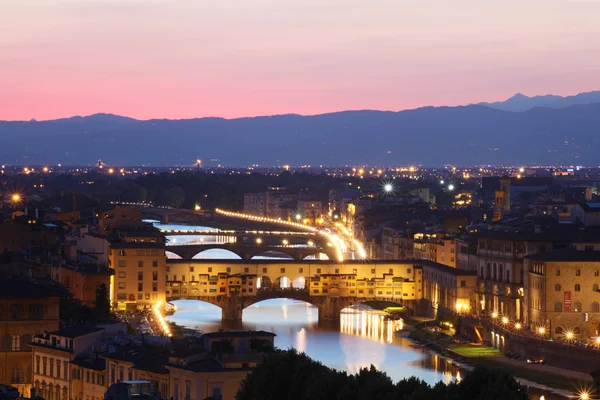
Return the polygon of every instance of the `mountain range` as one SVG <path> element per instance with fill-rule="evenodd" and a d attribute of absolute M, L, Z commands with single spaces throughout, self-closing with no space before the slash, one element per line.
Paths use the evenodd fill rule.
<path fill-rule="evenodd" d="M 363 110 L 339 112 L 312 116 L 286 115 L 234 119 L 206 118 L 175 120 L 140 120 L 108 114 L 100 114 L 47 121 L 0 121 L 0 162 L 7 164 L 34 165 L 62 163 L 66 165 L 93 165 L 98 158 L 111 165 L 192 165 L 198 158 L 226 165 L 318 165 L 335 166 L 364 164 L 393 166 L 410 164 L 431 166 L 452 165 L 534 165 L 599 165 L 600 141 L 600 92 L 591 92 L 569 97 L 549 96 L 527 97 L 519 94 L 504 102 L 452 107 L 427 107 L 397 112 Z"/>
<path fill-rule="evenodd" d="M 538 107 L 545 107 L 558 109 L 568 107 L 574 105 L 600 103 L 600 91 L 590 91 L 571 96 L 567 96 L 545 95 L 529 97 L 520 93 L 518 93 L 505 101 L 499 102 L 487 103 L 483 102 L 477 104 L 505 111 L 522 112 Z"/>

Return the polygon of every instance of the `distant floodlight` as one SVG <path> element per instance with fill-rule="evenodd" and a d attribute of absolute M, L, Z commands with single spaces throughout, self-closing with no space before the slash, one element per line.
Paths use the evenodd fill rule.
<path fill-rule="evenodd" d="M 390 183 L 386 183 L 384 186 L 384 190 L 386 193 L 390 193 L 393 192 L 393 185 Z"/>

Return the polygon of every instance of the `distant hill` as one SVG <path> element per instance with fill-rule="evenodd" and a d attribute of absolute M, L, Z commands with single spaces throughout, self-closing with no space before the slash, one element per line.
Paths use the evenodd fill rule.
<path fill-rule="evenodd" d="M 574 105 L 583 105 L 596 103 L 600 103 L 600 91 L 593 91 L 565 97 L 553 95 L 548 95 L 529 97 L 520 93 L 504 101 L 500 102 L 487 103 L 483 102 L 477 104 L 505 111 L 520 112 L 530 110 L 537 107 L 545 107 L 558 109 L 568 107 Z"/>
<path fill-rule="evenodd" d="M 598 165 L 600 149 L 600 103 L 557 108 L 536 108 L 523 112 L 509 112 L 479 105 L 456 107 L 428 107 L 398 112 L 368 111 L 349 111 L 312 116 L 286 115 L 236 119 L 206 118 L 179 120 L 139 120 L 103 114 L 49 121 L 0 122 L 0 163 L 21 165 L 52 164 L 89 165 L 100 159 L 111 165 L 192 165 L 198 157 L 203 160 L 216 159 L 223 165 L 277 165 L 288 164 L 334 165 L 359 164 L 396 165 L 420 164 L 429 166 L 483 164 L 565 164 Z"/>

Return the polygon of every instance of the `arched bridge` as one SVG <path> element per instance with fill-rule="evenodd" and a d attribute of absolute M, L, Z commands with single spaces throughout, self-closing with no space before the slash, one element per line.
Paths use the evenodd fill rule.
<path fill-rule="evenodd" d="M 268 299 L 283 298 L 303 301 L 317 307 L 319 320 L 336 320 L 340 318 L 341 311 L 345 308 L 368 301 L 375 300 L 370 298 L 344 297 L 333 297 L 311 296 L 308 290 L 302 290 L 289 289 L 285 290 L 259 290 L 255 296 L 237 296 L 233 295 L 213 296 L 204 296 L 188 297 L 188 299 L 193 299 L 213 304 L 221 308 L 222 312 L 222 320 L 232 322 L 241 322 L 243 310 L 254 304 Z"/>
<path fill-rule="evenodd" d="M 320 254 L 325 254 L 331 259 L 335 259 L 336 256 L 334 250 L 329 248 L 322 248 L 314 246 L 274 245 L 256 245 L 236 243 L 225 243 L 221 244 L 198 244 L 168 245 L 165 250 L 180 257 L 184 260 L 192 260 L 193 257 L 204 251 L 214 249 L 220 249 L 227 250 L 238 256 L 243 260 L 249 261 L 254 257 L 266 253 L 273 252 L 282 253 L 289 256 L 294 260 L 303 260 L 309 256 L 316 256 Z"/>

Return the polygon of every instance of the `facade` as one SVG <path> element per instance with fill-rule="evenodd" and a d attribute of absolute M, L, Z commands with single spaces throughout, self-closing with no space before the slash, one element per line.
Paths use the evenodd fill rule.
<path fill-rule="evenodd" d="M 457 268 L 457 243 L 455 238 L 447 236 L 440 238 L 436 243 L 436 262 L 442 264 L 446 265 L 453 268 Z"/>
<path fill-rule="evenodd" d="M 74 298 L 82 301 L 85 306 L 93 307 L 96 299 L 96 291 L 103 283 L 110 292 L 111 278 L 115 270 L 109 269 L 106 265 L 78 263 L 74 265 L 63 265 L 53 268 L 52 275 L 54 280 L 61 283 L 67 287 Z"/>
<path fill-rule="evenodd" d="M 169 372 L 171 398 L 175 400 L 198 399 L 204 399 L 209 398 L 227 400 L 234 400 L 241 382 L 251 370 L 259 364 L 264 357 L 263 349 L 273 348 L 275 335 L 271 332 L 257 331 L 223 331 L 219 332 L 208 333 L 202 336 L 203 346 L 207 351 L 212 349 L 214 344 L 220 342 L 229 342 L 233 352 L 219 355 L 218 359 L 206 352 L 191 351 L 176 353 L 169 357 L 169 362 L 166 366 Z"/>
<path fill-rule="evenodd" d="M 410 237 L 402 231 L 395 230 L 394 228 L 388 227 L 384 227 L 383 229 L 381 241 L 382 253 L 382 259 L 387 260 L 398 260 L 413 259 L 413 242 L 411 237 Z"/>
<path fill-rule="evenodd" d="M 594 203 L 588 202 L 586 203 L 581 203 L 574 206 L 571 210 L 571 217 L 572 221 L 581 223 L 587 226 L 600 226 L 600 203 Z"/>
<path fill-rule="evenodd" d="M 110 244 L 109 263 L 114 270 L 113 283 L 111 287 L 111 299 L 115 310 L 134 310 L 152 306 L 159 302 L 165 302 L 165 287 L 166 265 L 165 245 L 157 240 L 153 242 L 147 240 L 143 242 L 135 241 L 135 237 L 128 237 L 132 240 Z"/>
<path fill-rule="evenodd" d="M 475 293 L 477 277 L 476 272 L 463 270 L 432 262 L 423 262 L 421 266 L 423 277 L 423 298 L 430 306 L 434 312 L 457 313 L 471 313 L 475 308 L 475 302 L 476 298 Z"/>
<path fill-rule="evenodd" d="M 33 367 L 32 385 L 35 394 L 47 400 L 83 400 L 82 389 L 74 390 L 73 383 L 81 380 L 80 369 L 71 364 L 76 358 L 91 351 L 91 346 L 102 336 L 103 328 L 84 326 L 75 326 L 70 328 L 40 334 L 35 336 L 30 346 L 32 350 L 31 356 Z M 102 394 L 98 393 L 95 397 L 103 397 L 104 391 Z"/>
<path fill-rule="evenodd" d="M 166 299 L 207 299 L 234 294 L 244 297 L 256 296 L 259 288 L 294 289 L 308 291 L 311 297 L 351 297 L 397 301 L 410 301 L 422 299 L 422 272 L 420 268 L 421 260 L 352 262 L 346 261 L 342 263 L 333 261 L 300 262 L 267 260 L 258 262 L 250 262 L 234 260 L 228 261 L 220 260 L 216 261 L 202 260 L 189 261 L 175 260 L 168 260 Z"/>
<path fill-rule="evenodd" d="M 30 397 L 30 389 L 32 385 L 32 354 L 31 349 L 28 345 L 36 334 L 59 329 L 59 299 L 67 294 L 61 288 L 54 288 L 34 281 L 17 278 L 2 278 L 0 282 L 0 318 L 1 322 L 0 363 L 0 383 L 13 386 L 18 389 L 22 396 Z"/>
<path fill-rule="evenodd" d="M 297 207 L 298 215 L 302 217 L 307 224 L 315 225 L 320 223 L 322 216 L 323 211 L 322 206 L 322 202 L 315 200 L 299 200 L 297 203 Z"/>
<path fill-rule="evenodd" d="M 463 238 L 456 238 L 457 256 L 457 261 L 456 268 L 464 270 L 473 271 L 477 271 L 478 260 L 477 255 L 477 238 L 467 236 Z"/>
<path fill-rule="evenodd" d="M 51 247 L 57 244 L 57 238 L 56 233 L 50 231 L 31 220 L 21 221 L 14 220 L 0 224 L 0 251 L 13 252 Z"/>
<path fill-rule="evenodd" d="M 107 389 L 106 380 L 106 363 L 104 359 L 94 355 L 86 358 L 77 358 L 71 362 L 71 384 L 70 388 L 73 400 L 103 400 Z"/>
<path fill-rule="evenodd" d="M 579 251 L 575 249 L 565 249 L 526 257 L 527 270 L 526 287 L 527 311 L 526 322 L 533 331 L 543 325 L 553 338 L 558 339 L 564 338 L 567 332 L 571 332 L 578 338 L 583 340 L 600 336 L 600 251 Z"/>
<path fill-rule="evenodd" d="M 253 215 L 266 216 L 267 214 L 267 205 L 266 192 L 255 192 L 251 193 L 244 193 L 244 213 Z"/>

